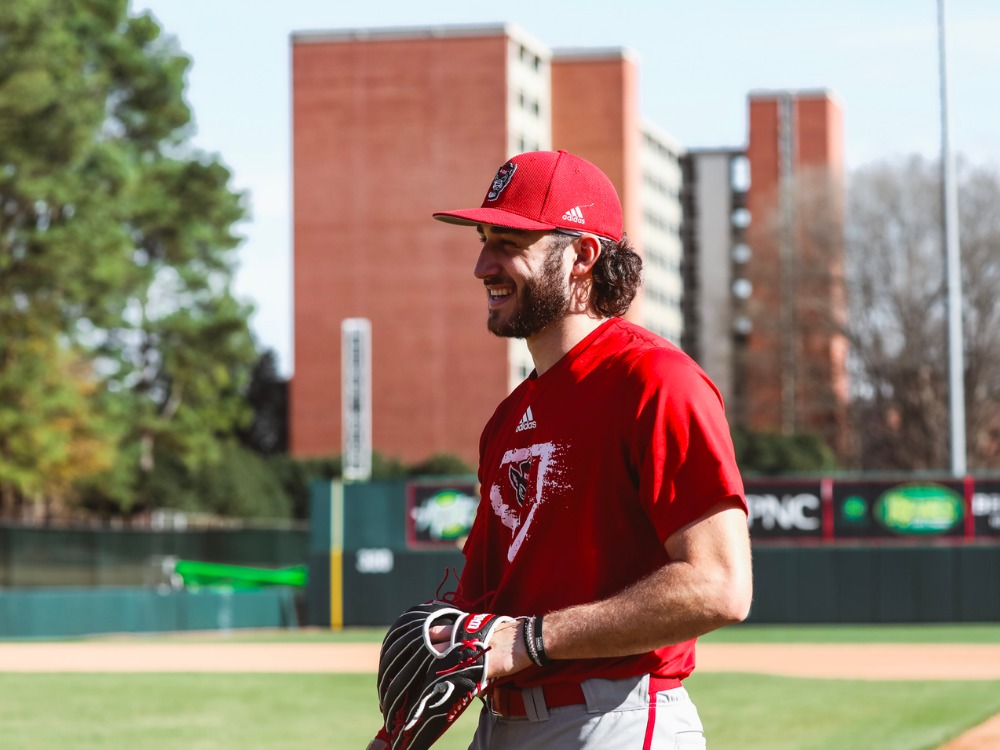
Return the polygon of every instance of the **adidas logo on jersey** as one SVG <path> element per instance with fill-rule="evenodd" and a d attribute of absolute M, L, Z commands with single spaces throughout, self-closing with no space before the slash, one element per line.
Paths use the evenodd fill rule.
<path fill-rule="evenodd" d="M 515 431 L 518 432 L 529 429 L 533 429 L 537 426 L 532 414 L 530 405 L 526 410 L 520 421 L 520 422 Z"/>
<path fill-rule="evenodd" d="M 580 206 L 569 209 L 562 217 L 563 220 L 580 224 L 585 224 L 585 220 Z"/>

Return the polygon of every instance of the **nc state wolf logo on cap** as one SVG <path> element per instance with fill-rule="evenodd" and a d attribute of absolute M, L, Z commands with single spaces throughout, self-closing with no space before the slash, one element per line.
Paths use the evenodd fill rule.
<path fill-rule="evenodd" d="M 499 169 L 491 184 L 490 190 L 487 195 L 487 200 L 496 200 L 510 182 L 513 175 L 516 170 L 517 165 L 509 161 Z"/>

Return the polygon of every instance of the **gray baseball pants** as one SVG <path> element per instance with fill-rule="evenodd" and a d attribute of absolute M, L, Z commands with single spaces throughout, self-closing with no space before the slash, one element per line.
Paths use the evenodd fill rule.
<path fill-rule="evenodd" d="M 552 708 L 545 707 L 539 687 L 524 691 L 528 718 L 499 717 L 484 707 L 470 750 L 704 750 L 706 746 L 702 725 L 695 706 L 683 686 L 650 695 L 648 676 L 619 680 L 590 679 L 582 683 L 586 704 Z"/>

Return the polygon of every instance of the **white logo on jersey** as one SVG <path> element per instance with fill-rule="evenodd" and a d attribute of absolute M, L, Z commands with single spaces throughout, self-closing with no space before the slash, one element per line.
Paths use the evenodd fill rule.
<path fill-rule="evenodd" d="M 531 407 L 528 406 L 515 431 L 520 432 L 524 430 L 533 429 L 537 426 L 532 413 Z"/>
<path fill-rule="evenodd" d="M 549 442 L 507 451 L 501 461 L 499 475 L 506 476 L 504 468 L 511 464 L 519 465 L 529 460 L 536 466 L 534 480 L 534 497 L 527 514 L 523 519 L 518 515 L 519 505 L 511 506 L 503 501 L 501 484 L 494 483 L 490 489 L 490 501 L 493 510 L 503 525 L 511 530 L 513 537 L 508 553 L 508 561 L 513 561 L 528 532 L 536 511 L 543 503 L 545 498 L 544 494 L 546 487 L 551 488 L 559 476 L 558 464 L 555 460 L 559 448 L 556 444 Z"/>

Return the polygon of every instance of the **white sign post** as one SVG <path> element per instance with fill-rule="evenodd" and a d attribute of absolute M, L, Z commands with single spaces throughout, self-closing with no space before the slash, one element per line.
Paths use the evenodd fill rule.
<path fill-rule="evenodd" d="M 367 481 L 371 475 L 372 428 L 371 345 L 371 325 L 369 320 L 361 318 L 351 318 L 342 320 L 342 476 L 345 481 Z"/>

